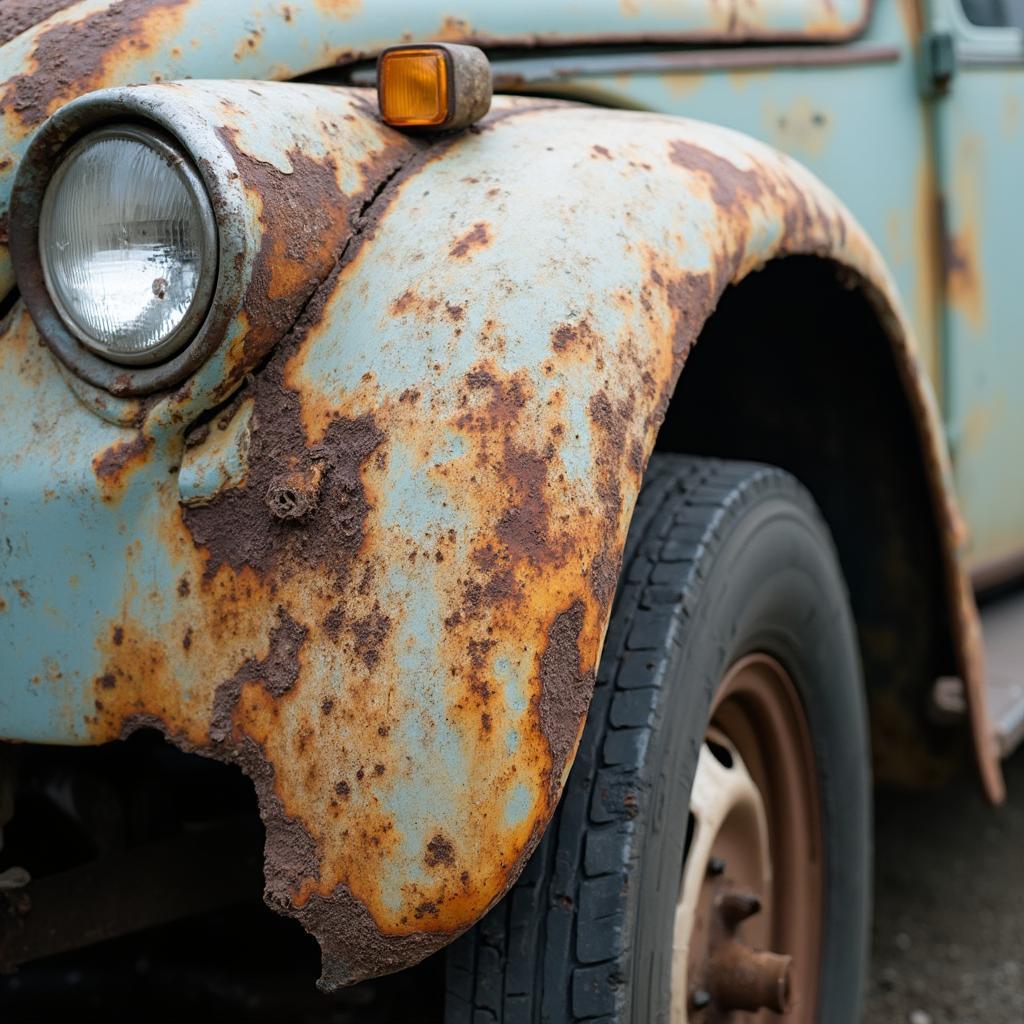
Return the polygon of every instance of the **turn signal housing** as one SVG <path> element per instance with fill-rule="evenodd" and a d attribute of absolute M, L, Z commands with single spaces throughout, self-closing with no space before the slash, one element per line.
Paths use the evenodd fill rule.
<path fill-rule="evenodd" d="M 492 75 L 488 59 L 482 51 L 472 46 L 433 42 L 423 44 L 392 47 L 382 52 L 378 60 L 377 73 L 378 101 L 383 121 L 394 128 L 428 130 L 452 130 L 466 127 L 483 117 L 489 111 L 492 94 Z"/>

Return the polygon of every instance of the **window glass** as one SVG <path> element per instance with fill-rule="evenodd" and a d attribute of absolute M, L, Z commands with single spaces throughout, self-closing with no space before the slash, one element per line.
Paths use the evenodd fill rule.
<path fill-rule="evenodd" d="M 1024 29 L 1024 0 L 962 0 L 963 9 L 968 19 L 975 25 L 987 27 L 1016 27 Z"/>

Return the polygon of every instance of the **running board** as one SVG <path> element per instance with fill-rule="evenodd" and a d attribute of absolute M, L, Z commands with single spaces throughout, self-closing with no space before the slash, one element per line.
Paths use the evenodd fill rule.
<path fill-rule="evenodd" d="M 1024 591 L 1017 592 L 987 603 L 980 609 L 987 670 L 987 686 L 989 707 L 1000 755 L 1005 759 L 1024 741 Z"/>

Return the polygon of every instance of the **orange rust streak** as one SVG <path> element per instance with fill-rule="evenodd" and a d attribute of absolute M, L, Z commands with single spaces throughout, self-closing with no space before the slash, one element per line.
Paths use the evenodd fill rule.
<path fill-rule="evenodd" d="M 940 354 L 940 320 L 943 286 L 941 215 L 941 202 L 933 161 L 926 156 L 922 161 L 918 172 L 912 231 L 915 274 L 914 305 L 915 326 L 922 345 L 922 356 L 934 386 L 938 389 L 942 370 Z"/>
<path fill-rule="evenodd" d="M 922 0 L 898 0 L 897 6 L 904 28 L 907 42 L 914 45 L 923 30 L 924 23 L 924 17 L 921 7 Z"/>
<path fill-rule="evenodd" d="M 490 246 L 492 239 L 488 226 L 485 222 L 480 221 L 474 224 L 472 229 L 456 241 L 449 251 L 449 257 L 463 259 L 474 250 Z"/>
<path fill-rule="evenodd" d="M 980 189 L 985 177 L 981 172 L 984 148 L 982 140 L 977 136 L 967 136 L 962 142 L 956 154 L 952 187 L 952 202 L 948 213 L 955 221 L 957 229 L 947 236 L 945 244 L 946 260 L 946 279 L 949 302 L 964 314 L 972 331 L 978 336 L 983 333 L 986 321 L 985 295 L 981 271 L 981 232 L 983 199 Z"/>
<path fill-rule="evenodd" d="M 122 497 L 132 474 L 147 462 L 151 454 L 152 440 L 139 431 L 130 441 L 120 440 L 95 456 L 92 461 L 93 470 L 104 501 L 108 503 L 114 503 Z"/>
<path fill-rule="evenodd" d="M 343 19 L 348 19 L 361 12 L 363 8 L 363 0 L 315 0 L 317 6 L 320 10 Z"/>
<path fill-rule="evenodd" d="M 978 266 L 981 253 L 976 225 L 972 222 L 964 225 L 959 232 L 947 239 L 947 281 L 950 300 L 953 306 L 963 311 L 973 331 L 979 335 L 983 330 L 985 323 L 985 311 L 983 285 Z"/>

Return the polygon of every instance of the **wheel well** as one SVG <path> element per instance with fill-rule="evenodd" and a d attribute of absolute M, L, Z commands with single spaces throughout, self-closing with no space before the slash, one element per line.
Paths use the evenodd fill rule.
<path fill-rule="evenodd" d="M 856 619 L 868 699 L 876 781 L 908 785 L 938 784 L 951 775 L 967 754 L 966 730 L 939 723 L 929 711 L 932 686 L 937 677 L 957 674 L 936 517 L 925 474 L 921 442 L 885 330 L 863 290 L 845 285 L 837 265 L 811 256 L 777 260 L 726 291 L 685 365 L 656 444 L 657 449 L 768 462 L 792 472 L 813 494 L 834 536 Z"/>

